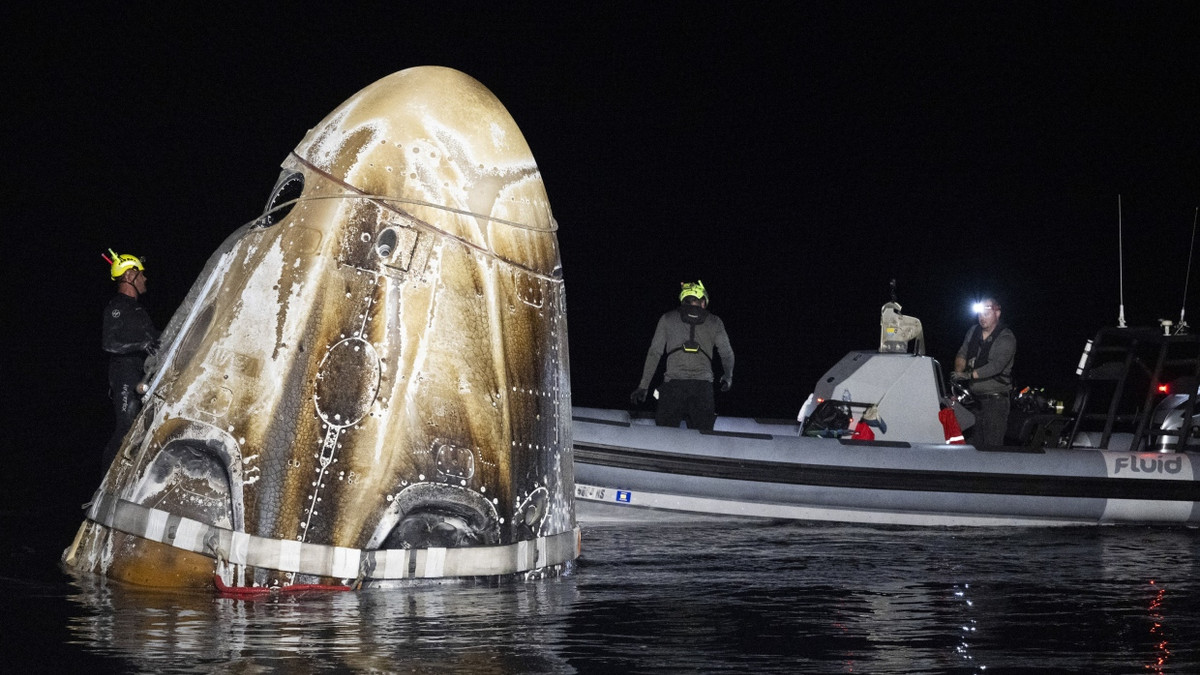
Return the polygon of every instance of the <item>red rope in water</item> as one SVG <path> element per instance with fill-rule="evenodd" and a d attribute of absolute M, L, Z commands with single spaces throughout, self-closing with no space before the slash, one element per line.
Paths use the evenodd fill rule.
<path fill-rule="evenodd" d="M 275 593 L 322 592 L 339 592 L 352 590 L 350 586 L 340 585 L 310 584 L 297 584 L 275 588 L 257 587 L 228 586 L 222 580 L 219 574 L 214 574 L 214 583 L 219 595 L 238 598 L 259 597 Z"/>

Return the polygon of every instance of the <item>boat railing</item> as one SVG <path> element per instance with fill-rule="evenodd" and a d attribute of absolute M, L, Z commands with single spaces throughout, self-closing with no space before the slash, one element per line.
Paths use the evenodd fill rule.
<path fill-rule="evenodd" d="M 1129 449 L 1135 451 L 1150 451 L 1157 445 L 1185 449 L 1194 434 L 1192 419 L 1196 411 L 1197 384 L 1200 380 L 1200 335 L 1167 335 L 1155 328 L 1105 328 L 1098 332 L 1080 368 L 1075 399 L 1064 424 L 1065 447 L 1083 447 L 1080 440 L 1085 431 L 1099 432 L 1099 444 L 1088 446 L 1108 449 L 1115 433 L 1132 433 L 1133 439 Z M 1163 421 L 1155 416 L 1158 405 L 1169 394 L 1184 395 L 1180 405 L 1182 421 L 1177 429 L 1164 428 Z"/>

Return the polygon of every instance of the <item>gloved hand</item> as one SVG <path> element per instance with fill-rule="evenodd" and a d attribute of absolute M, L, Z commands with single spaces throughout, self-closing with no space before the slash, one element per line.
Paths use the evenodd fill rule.
<path fill-rule="evenodd" d="M 727 375 L 723 375 L 721 379 L 721 384 L 720 389 L 722 392 L 726 392 L 730 390 L 732 383 L 731 376 Z"/>
<path fill-rule="evenodd" d="M 645 401 L 647 394 L 647 390 L 643 388 L 639 388 L 632 392 L 630 396 L 630 400 L 632 404 L 637 405 L 642 403 Z"/>
<path fill-rule="evenodd" d="M 950 373 L 950 379 L 954 381 L 966 381 L 970 380 L 970 376 L 969 372 L 956 372 L 958 371 Z"/>
<path fill-rule="evenodd" d="M 161 341 L 158 337 L 147 342 L 142 345 L 142 350 L 146 352 L 148 355 L 153 356 L 159 351 L 161 345 Z"/>

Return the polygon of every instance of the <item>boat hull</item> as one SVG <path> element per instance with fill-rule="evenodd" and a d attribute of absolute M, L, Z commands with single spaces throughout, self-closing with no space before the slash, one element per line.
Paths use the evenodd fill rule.
<path fill-rule="evenodd" d="M 798 425 L 761 423 L 750 420 L 719 420 L 714 432 L 655 427 L 620 411 L 575 408 L 573 423 L 577 504 L 581 521 L 656 510 L 694 514 L 906 525 L 1067 525 L 1113 523 L 1194 523 L 1200 520 L 1200 488 L 1190 454 L 1136 453 L 1088 449 L 980 449 L 967 445 L 861 441 L 801 436 Z"/>

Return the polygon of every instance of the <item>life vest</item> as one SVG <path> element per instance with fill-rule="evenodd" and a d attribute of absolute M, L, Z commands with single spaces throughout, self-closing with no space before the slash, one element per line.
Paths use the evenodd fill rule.
<path fill-rule="evenodd" d="M 974 326 L 968 343 L 967 354 L 968 363 L 972 363 L 971 370 L 975 370 L 988 363 L 991 347 L 996 339 L 1007 327 L 1002 323 L 998 323 L 986 340 L 982 336 L 982 331 L 979 326 Z M 998 382 L 1005 385 L 1011 385 L 1011 376 L 1002 372 L 992 377 Z"/>

